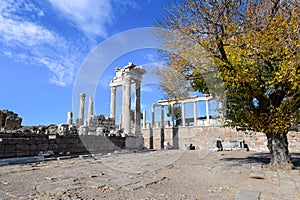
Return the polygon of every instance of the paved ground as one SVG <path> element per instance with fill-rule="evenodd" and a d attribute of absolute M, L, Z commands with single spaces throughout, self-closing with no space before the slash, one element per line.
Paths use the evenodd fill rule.
<path fill-rule="evenodd" d="M 265 154 L 257 154 L 253 152 L 217 152 L 208 154 L 204 159 L 198 151 L 185 151 L 171 150 L 169 151 L 160 151 L 121 153 L 116 153 L 105 155 L 96 155 L 92 157 L 82 157 L 63 160 L 56 160 L 37 163 L 8 165 L 0 167 L 0 199 L 150 199 L 226 199 L 245 200 L 258 199 L 262 200 L 271 199 L 300 199 L 300 175 L 299 170 L 285 171 L 271 171 L 261 166 L 269 160 Z M 299 155 L 294 159 L 297 164 L 300 160 Z"/>

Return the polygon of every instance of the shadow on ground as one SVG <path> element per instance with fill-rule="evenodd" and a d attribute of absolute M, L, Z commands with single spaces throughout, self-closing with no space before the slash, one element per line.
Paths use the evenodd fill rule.
<path fill-rule="evenodd" d="M 224 161 L 231 161 L 241 163 L 256 163 L 265 164 L 269 164 L 270 160 L 270 155 L 267 153 L 256 153 L 258 154 L 254 154 L 245 158 L 223 158 L 219 160 Z M 291 153 L 292 161 L 295 167 L 300 167 L 300 153 Z"/>

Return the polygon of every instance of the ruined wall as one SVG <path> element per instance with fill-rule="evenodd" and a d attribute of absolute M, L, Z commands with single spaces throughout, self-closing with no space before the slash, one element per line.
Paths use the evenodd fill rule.
<path fill-rule="evenodd" d="M 144 143 L 147 148 L 159 149 L 163 148 L 163 144 L 165 141 L 170 143 L 175 149 L 184 149 L 185 145 L 192 144 L 197 148 L 210 148 L 214 145 L 216 140 L 228 141 L 237 140 L 245 140 L 245 142 L 249 147 L 249 149 L 253 151 L 264 152 L 268 152 L 267 146 L 267 142 L 265 134 L 261 133 L 251 132 L 237 131 L 231 128 L 211 127 L 181 127 L 177 128 L 168 128 L 162 129 L 158 128 L 150 129 L 142 129 L 142 134 L 144 138 Z M 289 144 L 289 148 L 290 152 L 300 152 L 300 132 L 290 132 L 288 135 Z"/>
<path fill-rule="evenodd" d="M 52 151 L 55 155 L 78 154 L 86 153 L 105 152 L 109 151 L 118 150 L 125 147 L 125 138 L 119 137 L 113 136 L 115 137 L 96 136 L 88 135 L 80 136 L 72 135 L 68 136 L 52 135 L 41 135 L 33 134 L 25 136 L 20 134 L 19 138 L 17 133 L 12 134 L 4 133 L 0 133 L 0 158 L 18 157 L 27 156 L 36 156 L 41 152 Z"/>

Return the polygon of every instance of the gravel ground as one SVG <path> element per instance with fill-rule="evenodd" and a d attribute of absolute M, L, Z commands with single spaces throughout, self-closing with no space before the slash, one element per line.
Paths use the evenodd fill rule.
<path fill-rule="evenodd" d="M 169 151 L 133 152 L 99 155 L 63 160 L 57 160 L 28 164 L 9 165 L 0 167 L 0 199 L 150 199 L 229 199 L 244 199 L 252 195 L 253 199 L 300 199 L 300 178 L 298 169 L 287 172 L 266 170 L 263 166 L 268 160 L 265 154 L 258 154 L 254 152 L 217 152 L 208 154 L 205 158 L 200 159 L 198 151 L 185 151 L 171 150 Z"/>

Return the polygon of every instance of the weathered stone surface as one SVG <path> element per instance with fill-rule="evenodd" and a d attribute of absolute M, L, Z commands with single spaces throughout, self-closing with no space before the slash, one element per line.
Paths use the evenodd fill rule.
<path fill-rule="evenodd" d="M 256 191 L 248 190 L 240 190 L 235 199 L 236 200 L 258 200 L 260 195 L 260 192 Z"/>
<path fill-rule="evenodd" d="M 52 125 L 47 126 L 46 130 L 46 134 L 53 134 L 57 133 L 58 129 L 58 126 L 54 124 L 50 124 Z"/>
<path fill-rule="evenodd" d="M 21 128 L 22 118 L 21 118 L 17 116 L 19 115 L 11 111 L 7 110 L 0 110 L 0 130 L 7 131 L 13 130 L 17 130 L 17 129 Z"/>

